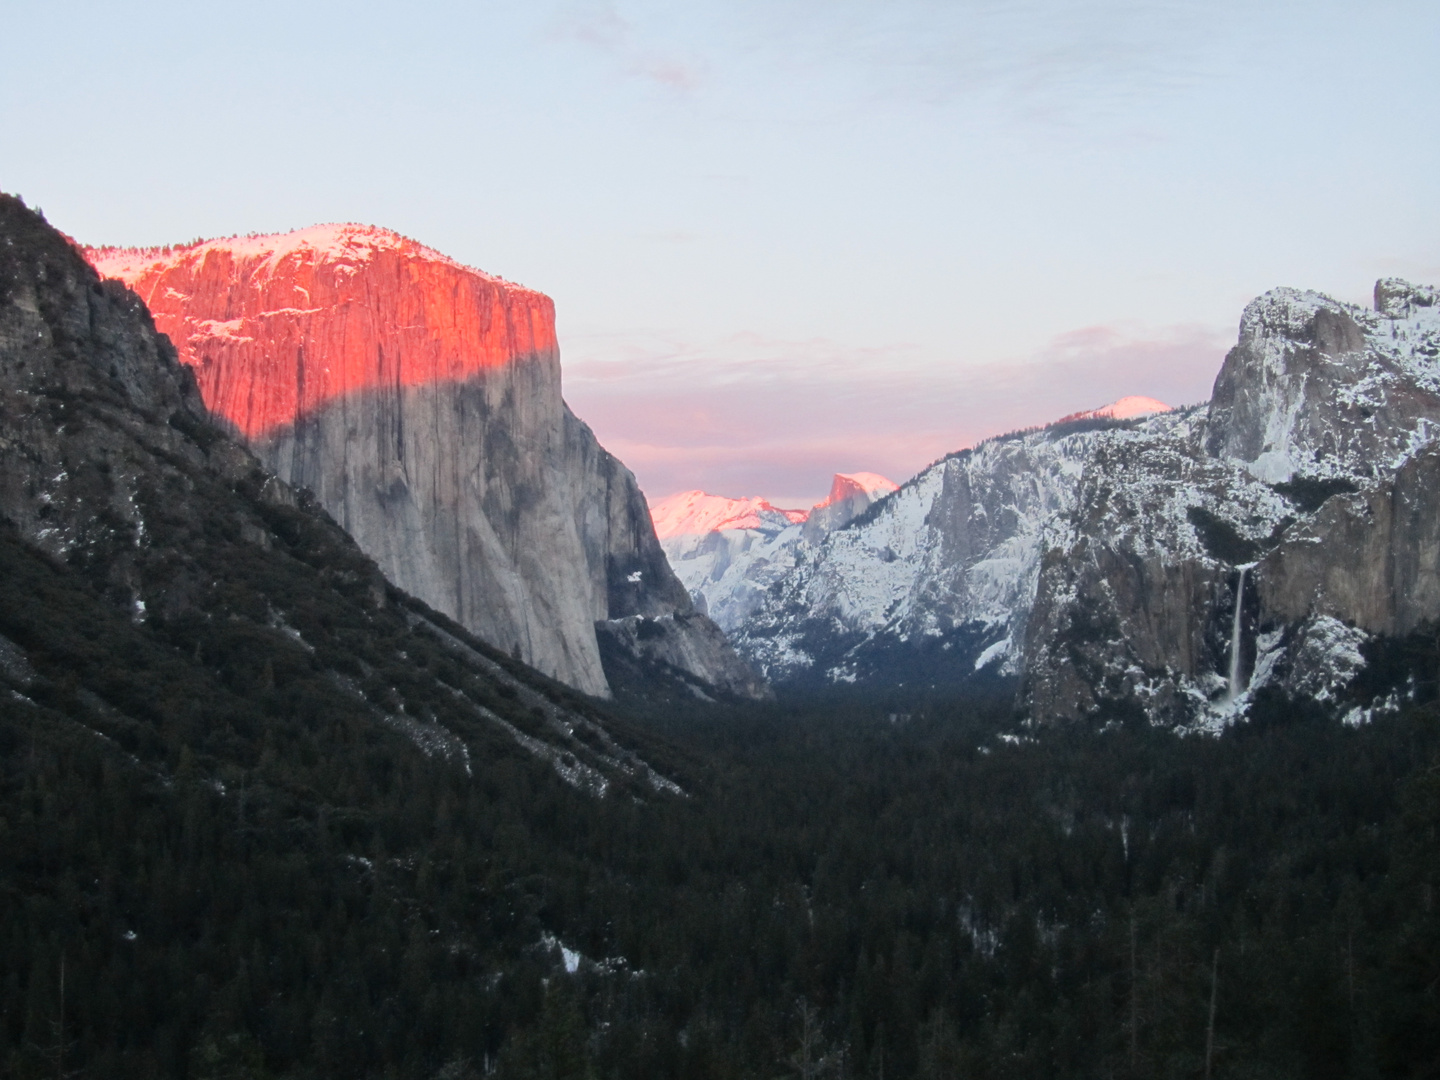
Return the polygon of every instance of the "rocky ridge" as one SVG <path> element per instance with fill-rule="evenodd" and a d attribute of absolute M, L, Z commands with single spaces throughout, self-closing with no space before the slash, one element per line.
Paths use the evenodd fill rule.
<path fill-rule="evenodd" d="M 734 634 L 738 647 L 779 682 L 882 683 L 897 678 L 967 681 L 978 669 L 1014 675 L 1047 534 L 1054 519 L 1069 508 L 1083 467 L 1102 429 L 1141 423 L 1100 418 L 993 439 L 951 455 L 918 474 L 849 523 L 798 554 L 792 569 L 777 579 Z"/>
<path fill-rule="evenodd" d="M 1377 284 L 1374 311 L 1291 288 L 1274 290 L 1249 305 L 1207 405 L 1123 420 L 1099 410 L 1042 429 L 994 439 L 936 463 L 799 559 L 774 581 L 734 635 L 739 647 L 777 682 L 883 682 L 900 677 L 959 683 L 986 671 L 1016 679 L 1027 714 L 1041 722 L 1137 708 L 1154 722 L 1214 729 L 1241 714 L 1265 687 L 1334 704 L 1364 662 L 1363 647 L 1376 634 L 1402 634 L 1440 616 L 1434 440 L 1440 413 L 1440 323 L 1435 289 L 1388 279 Z"/>
<path fill-rule="evenodd" d="M 668 568 L 634 477 L 563 403 L 552 301 L 541 294 L 477 271 L 384 229 L 332 224 L 277 236 L 240 237 L 169 248 L 88 251 L 97 270 L 134 288 L 196 376 L 205 402 L 283 482 L 310 490 L 394 582 L 485 639 L 577 689 L 604 696 L 610 690 L 596 634 L 626 632 L 620 620 L 667 620 L 646 643 L 682 637 L 665 649 L 682 678 L 745 697 L 764 693 L 763 685 L 694 611 L 688 594 Z"/>

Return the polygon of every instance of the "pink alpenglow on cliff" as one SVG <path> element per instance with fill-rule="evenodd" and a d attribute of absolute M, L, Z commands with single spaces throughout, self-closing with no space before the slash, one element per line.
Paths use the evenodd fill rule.
<path fill-rule="evenodd" d="M 466 266 L 389 230 L 356 224 L 326 224 L 285 234 L 209 240 L 188 245 L 142 249 L 90 248 L 85 254 L 101 275 L 121 280 L 140 295 L 185 362 L 194 369 L 207 406 L 253 440 L 294 421 L 337 397 L 375 387 L 399 387 L 463 380 L 478 371 L 537 356 L 557 361 L 553 302 L 542 294 Z"/>
<path fill-rule="evenodd" d="M 885 477 L 875 473 L 860 472 L 852 474 L 835 474 L 830 491 L 826 499 L 812 508 L 804 529 L 806 540 L 812 544 L 819 543 L 826 534 L 845 525 L 882 498 L 897 490 L 897 485 Z"/>
<path fill-rule="evenodd" d="M 1172 407 L 1153 398 L 1142 396 L 1128 396 L 1101 408 L 1069 414 L 1061 418 L 1057 423 L 1064 423 L 1087 419 L 1112 419 L 1119 420 L 1132 419 L 1172 411 Z"/>
<path fill-rule="evenodd" d="M 816 505 L 815 510 L 827 507 L 860 494 L 873 501 L 898 489 L 898 485 L 887 478 L 878 474 L 867 472 L 859 472 L 852 474 L 835 474 L 832 481 L 832 487 L 826 499 Z"/>
<path fill-rule="evenodd" d="M 578 689 L 601 696 L 610 690 L 597 634 L 611 634 L 623 649 L 651 654 L 713 687 L 746 696 L 764 695 L 764 685 L 740 662 L 715 626 L 701 616 L 666 562 L 633 474 L 603 448 L 563 400 L 553 305 L 549 297 L 466 266 L 389 230 L 359 225 L 321 225 L 282 235 L 232 238 L 141 250 L 93 249 L 87 254 L 101 275 L 120 279 L 140 295 L 195 375 L 208 408 L 236 427 L 258 458 L 283 481 L 309 490 L 394 583 L 495 645 Z"/>

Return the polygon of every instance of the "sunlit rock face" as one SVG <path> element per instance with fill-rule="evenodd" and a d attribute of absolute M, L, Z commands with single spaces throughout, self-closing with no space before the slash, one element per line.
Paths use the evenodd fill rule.
<path fill-rule="evenodd" d="M 847 524 L 864 512 L 875 502 L 896 490 L 898 485 L 879 474 L 863 472 L 851 474 L 837 474 L 833 477 L 831 489 L 826 499 L 812 508 L 806 519 L 803 532 L 807 541 L 817 543 L 833 530 Z"/>
<path fill-rule="evenodd" d="M 234 238 L 156 250 L 91 249 L 88 256 L 102 275 L 121 279 L 138 293 L 194 372 L 208 407 L 236 427 L 268 467 L 290 484 L 307 487 L 396 584 L 536 667 L 590 694 L 609 692 L 596 639 L 597 621 L 692 614 L 688 594 L 669 570 L 633 476 L 563 403 L 553 305 L 547 296 L 470 268 L 384 229 L 329 224 L 278 236 Z M 706 635 L 704 647 L 681 652 L 700 669 L 691 673 L 721 689 L 747 691 L 754 677 L 716 635 Z"/>
<path fill-rule="evenodd" d="M 208 406 L 251 440 L 265 439 L 338 398 L 377 388 L 388 392 L 528 368 L 543 368 L 536 383 L 550 391 L 552 400 L 532 399 L 537 411 L 558 415 L 559 376 L 553 304 L 545 295 L 463 266 L 426 247 L 382 229 L 353 225 L 323 225 L 282 235 L 214 240 L 183 247 L 138 250 L 90 249 L 89 260 L 103 275 L 120 279 L 137 292 L 195 373 Z"/>

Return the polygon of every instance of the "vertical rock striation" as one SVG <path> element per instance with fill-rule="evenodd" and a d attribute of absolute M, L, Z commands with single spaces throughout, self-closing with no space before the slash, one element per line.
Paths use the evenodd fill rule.
<path fill-rule="evenodd" d="M 597 623 L 626 618 L 694 615 L 689 597 L 669 570 L 633 475 L 601 446 L 563 402 L 553 305 L 547 296 L 469 268 L 385 229 L 329 224 L 282 235 L 213 240 L 175 248 L 89 251 L 101 274 L 122 280 L 140 295 L 195 376 L 207 406 L 236 429 L 266 465 L 288 483 L 309 488 L 395 584 L 544 672 L 594 695 L 609 693 L 596 636 Z M 752 695 L 762 688 L 718 634 L 704 634 L 703 644 L 684 652 L 689 674 L 725 691 Z"/>
<path fill-rule="evenodd" d="M 804 522 L 803 535 L 808 544 L 818 544 L 829 533 L 847 524 L 862 514 L 878 501 L 899 488 L 887 478 L 874 473 L 863 472 L 852 474 L 834 474 L 831 489 L 826 498 L 810 510 Z"/>

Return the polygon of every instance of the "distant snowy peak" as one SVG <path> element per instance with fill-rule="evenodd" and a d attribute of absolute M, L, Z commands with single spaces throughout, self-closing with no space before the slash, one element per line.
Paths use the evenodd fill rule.
<path fill-rule="evenodd" d="M 831 490 L 827 498 L 813 508 L 804 527 L 804 537 L 807 543 L 814 545 L 819 544 L 827 534 L 843 527 L 863 513 L 873 504 L 896 490 L 898 486 L 886 478 L 874 473 L 862 472 L 851 474 L 837 474 L 833 477 Z"/>
<path fill-rule="evenodd" d="M 828 496 L 809 510 L 779 508 L 762 497 L 730 498 L 695 490 L 673 494 L 651 505 L 651 514 L 660 541 L 687 536 L 699 536 L 727 530 L 765 529 L 772 530 L 806 522 L 814 513 L 844 506 L 849 516 L 897 489 L 898 485 L 881 475 L 869 471 L 849 474 L 834 474 Z"/>
<path fill-rule="evenodd" d="M 676 537 L 702 535 L 717 531 L 752 529 L 802 523 L 808 516 L 808 511 L 778 508 L 761 497 L 734 498 L 712 495 L 697 489 L 669 496 L 652 505 L 651 512 L 657 536 L 662 541 Z"/>
<path fill-rule="evenodd" d="M 1092 419 L 1109 419 L 1122 420 L 1158 414 L 1172 411 L 1172 406 L 1147 396 L 1127 396 L 1105 406 L 1093 410 L 1078 412 L 1064 416 L 1057 423 L 1063 423 Z"/>
<path fill-rule="evenodd" d="M 828 497 L 808 511 L 780 509 L 761 497 L 734 499 L 693 491 L 673 495 L 656 503 L 651 509 L 655 530 L 672 568 L 694 600 L 727 634 L 740 626 L 762 602 L 768 587 L 793 569 L 798 555 L 823 542 L 825 537 L 866 511 L 873 503 L 898 489 L 894 483 L 876 473 L 835 474 Z"/>
<path fill-rule="evenodd" d="M 830 491 L 826 499 L 813 508 L 817 510 L 843 502 L 858 495 L 862 495 L 872 502 L 898 489 L 898 485 L 887 478 L 878 474 L 867 472 L 859 472 L 851 474 L 834 474 Z"/>

